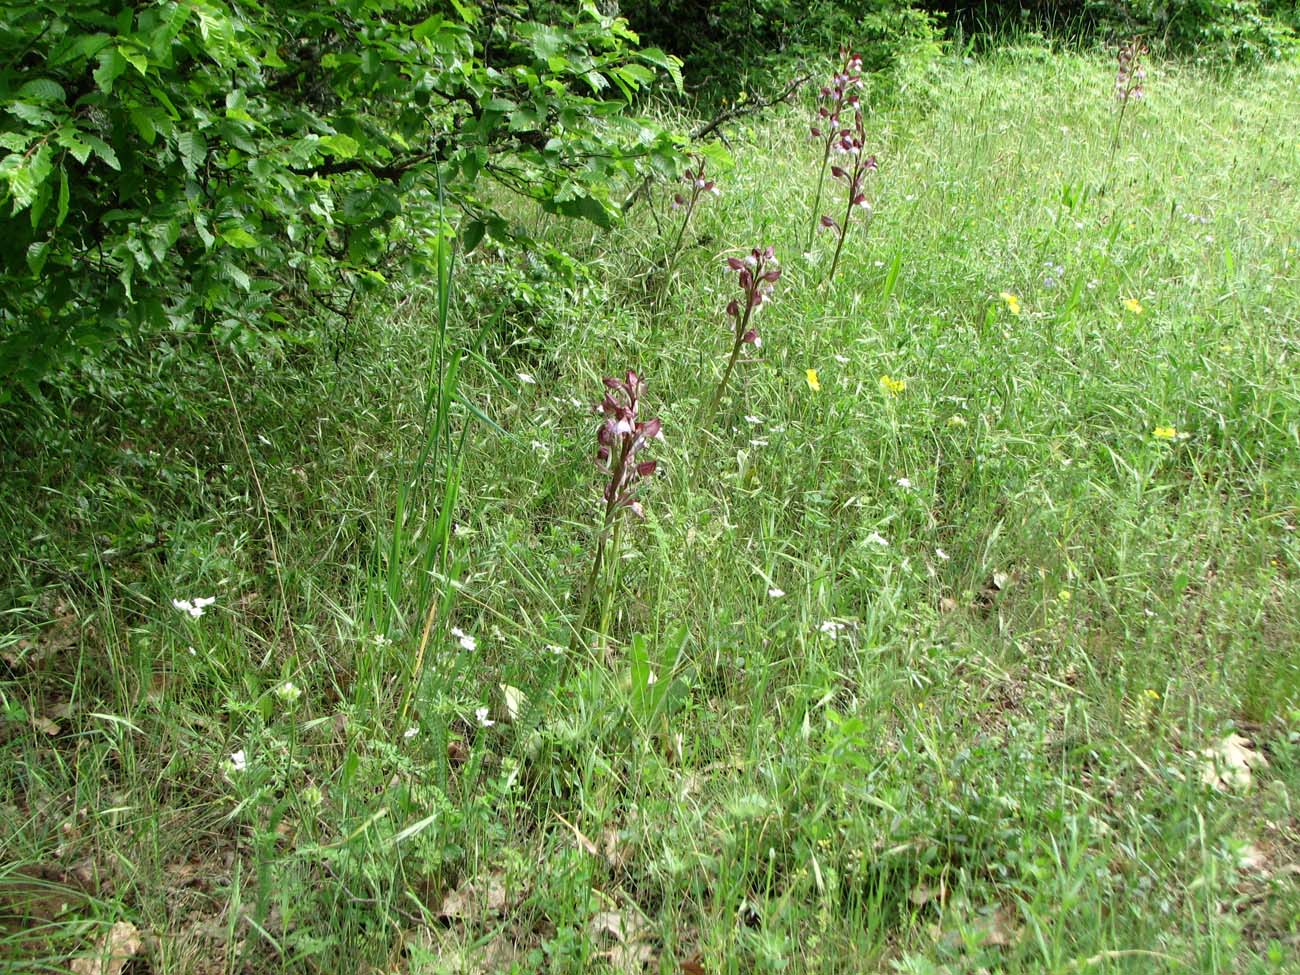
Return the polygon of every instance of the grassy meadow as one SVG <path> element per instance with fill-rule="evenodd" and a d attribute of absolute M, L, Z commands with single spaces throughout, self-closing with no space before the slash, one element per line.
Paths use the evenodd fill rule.
<path fill-rule="evenodd" d="M 677 224 L 661 186 L 612 233 L 518 214 L 533 235 L 570 253 L 517 264 L 486 244 L 455 263 L 445 310 L 434 281 L 405 281 L 330 344 L 283 350 L 283 366 L 229 351 L 211 367 L 162 347 L 136 381 L 96 374 L 94 394 L 3 425 L 0 504 L 0 970 L 110 972 L 94 955 L 121 941 L 132 973 L 338 972 L 1253 973 L 1300 971 L 1300 89 L 1297 64 L 1226 77 L 1157 61 L 1117 132 L 1113 60 L 1020 43 L 981 61 L 954 59 L 867 118 L 872 219 L 855 218 L 834 281 L 825 281 L 835 240 L 811 229 L 819 153 L 807 137 L 813 95 L 723 127 L 736 164 L 700 204 L 670 274 L 661 270 Z M 623 519 L 581 633 L 574 632 L 603 509 L 592 406 L 627 368 L 646 378 L 642 417 L 662 417 L 664 438 L 643 448 L 660 466 L 639 492 L 646 519 Z M 739 291 L 723 260 L 770 243 L 784 270 L 715 412 L 706 409 L 732 346 L 724 307 Z M 842 188 L 828 178 L 826 212 L 843 212 Z"/>

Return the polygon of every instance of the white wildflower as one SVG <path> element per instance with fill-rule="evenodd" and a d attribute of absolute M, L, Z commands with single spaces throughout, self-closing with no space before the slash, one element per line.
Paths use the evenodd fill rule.
<path fill-rule="evenodd" d="M 275 693 L 278 698 L 284 703 L 288 705 L 294 704 L 302 695 L 301 689 L 296 686 L 292 681 L 287 681 L 276 688 Z"/>
<path fill-rule="evenodd" d="M 204 615 L 207 607 L 216 602 L 215 597 L 197 597 L 193 600 L 173 599 L 172 604 L 176 609 L 187 613 L 193 618 L 198 618 Z"/>

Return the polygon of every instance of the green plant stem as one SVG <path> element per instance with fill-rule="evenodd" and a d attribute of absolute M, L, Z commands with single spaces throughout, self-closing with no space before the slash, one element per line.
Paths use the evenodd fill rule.
<path fill-rule="evenodd" d="M 708 408 L 700 414 L 701 425 L 710 418 L 716 410 L 735 366 L 753 313 L 752 295 L 746 294 L 746 308 L 745 312 L 736 325 L 733 347 L 724 373 L 709 402 Z M 758 287 L 760 282 L 754 281 L 754 288 Z"/>
<path fill-rule="evenodd" d="M 808 249 L 812 248 L 819 222 L 820 201 L 824 185 L 824 181 L 828 166 L 829 156 L 831 149 L 831 142 L 828 137 L 823 155 L 812 212 L 812 218 L 808 243 Z"/>
<path fill-rule="evenodd" d="M 698 198 L 698 191 L 693 191 L 675 240 L 670 250 L 665 268 L 665 281 L 670 277 L 680 251 L 685 234 Z"/>
<path fill-rule="evenodd" d="M 1106 172 L 1102 186 L 1104 192 L 1109 185 L 1118 148 L 1120 142 L 1122 125 L 1129 99 L 1127 92 L 1125 97 L 1122 101 L 1116 120 Z"/>
<path fill-rule="evenodd" d="M 590 609 L 591 602 L 598 583 L 600 570 L 604 561 L 606 546 L 611 534 L 611 527 L 615 525 L 618 497 L 617 492 L 611 491 L 607 500 L 592 567 L 584 590 L 569 647 L 573 651 L 582 640 L 582 635 Z M 619 457 L 612 470 L 610 484 L 619 485 L 628 460 L 629 441 L 625 440 L 621 448 Z"/>
<path fill-rule="evenodd" d="M 706 413 L 701 416 L 702 421 L 709 418 L 716 411 L 738 358 L 743 341 L 739 336 L 735 341 L 724 373 L 711 399 Z M 743 331 L 738 334 L 743 337 Z"/>
<path fill-rule="evenodd" d="M 828 284 L 833 281 L 843 246 L 849 230 L 853 207 L 855 183 L 851 182 L 848 195 L 849 199 L 840 232 L 830 271 L 827 280 Z"/>
<path fill-rule="evenodd" d="M 603 560 L 608 534 L 608 522 L 602 526 L 592 566 L 586 582 L 569 647 L 571 651 L 576 649 L 582 641 L 582 635 L 586 620 L 589 613 L 592 599 L 598 580 Z"/>

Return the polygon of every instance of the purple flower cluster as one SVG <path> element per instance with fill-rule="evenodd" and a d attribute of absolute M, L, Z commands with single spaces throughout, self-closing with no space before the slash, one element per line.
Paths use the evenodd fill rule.
<path fill-rule="evenodd" d="M 862 86 L 862 56 L 841 48 L 841 56 L 845 58 L 844 67 L 833 75 L 830 84 L 822 87 L 819 92 L 818 121 L 810 128 L 812 139 L 825 138 L 828 146 L 836 140 L 840 124 L 840 113 L 844 108 L 857 109 L 861 106 L 858 91 Z"/>
<path fill-rule="evenodd" d="M 872 207 L 864 191 L 865 177 L 878 169 L 877 156 L 865 154 L 865 132 L 862 112 L 858 109 L 855 113 L 854 128 L 844 129 L 834 146 L 836 152 L 846 157 L 844 166 L 833 164 L 830 168 L 831 175 L 846 185 L 849 199 L 848 216 L 854 208 L 870 212 Z M 821 227 L 844 232 L 839 223 L 828 215 L 821 215 Z"/>
<path fill-rule="evenodd" d="M 852 128 L 841 129 L 833 146 L 839 160 L 830 169 L 832 176 L 846 186 L 846 206 L 841 222 L 824 213 L 820 218 L 821 227 L 835 232 L 839 236 L 828 279 L 833 279 L 854 210 L 859 209 L 869 216 L 872 208 L 865 192 L 865 180 L 868 175 L 877 171 L 878 165 L 874 154 L 867 154 L 865 148 L 865 123 L 861 108 L 855 110 Z"/>
<path fill-rule="evenodd" d="M 597 466 L 609 479 L 603 494 L 606 502 L 605 525 L 609 525 L 619 510 L 626 508 L 638 517 L 645 517 L 642 507 L 635 497 L 640 481 L 654 474 L 658 461 L 650 460 L 637 462 L 636 457 L 649 440 L 662 440 L 661 420 L 657 417 L 642 422 L 638 417 L 639 402 L 646 383 L 630 369 L 623 380 L 607 377 L 602 379 L 608 391 L 596 408 L 605 418 L 597 432 Z"/>
<path fill-rule="evenodd" d="M 848 110 L 861 114 L 861 98 L 859 92 L 863 85 L 861 56 L 842 47 L 840 53 L 844 61 L 843 67 L 834 74 L 829 84 L 820 88 L 816 120 L 810 128 L 812 138 L 821 140 L 823 154 L 813 206 L 813 219 L 809 231 L 808 246 L 811 248 L 816 229 L 826 171 L 832 152 L 847 138 L 852 137 L 852 130 L 843 126 L 842 114 Z"/>
<path fill-rule="evenodd" d="M 706 176 L 706 161 L 701 157 L 696 157 L 697 167 L 694 171 L 688 168 L 684 171 L 682 179 L 690 188 L 690 195 L 689 199 L 679 192 L 674 195 L 672 209 L 678 209 L 685 207 L 692 209 L 700 196 L 706 193 L 720 196 L 720 191 L 715 182 Z"/>
<path fill-rule="evenodd" d="M 742 297 L 730 301 L 725 310 L 734 323 L 736 345 L 751 344 L 757 348 L 761 347 L 762 341 L 757 329 L 752 326 L 752 317 L 770 297 L 774 283 L 780 278 L 782 272 L 774 253 L 774 248 L 770 245 L 764 248 L 755 247 L 745 258 L 730 257 L 726 259 L 727 266 L 738 274 L 738 282 L 742 292 Z"/>
<path fill-rule="evenodd" d="M 1146 76 L 1145 70 L 1141 63 L 1141 57 L 1149 51 L 1146 43 L 1139 38 L 1134 37 L 1121 46 L 1117 56 L 1118 66 L 1115 88 L 1115 96 L 1120 102 L 1139 101 L 1144 98 L 1143 82 Z"/>
<path fill-rule="evenodd" d="M 728 303 L 725 311 L 733 324 L 733 344 L 724 373 L 702 417 L 717 408 L 743 347 L 748 344 L 757 349 L 762 346 L 762 338 L 753 323 L 754 317 L 764 304 L 770 301 L 773 285 L 780 279 L 782 272 L 771 245 L 764 247 L 755 247 L 744 258 L 730 257 L 726 259 L 727 267 L 738 274 L 738 281 L 742 294 Z"/>

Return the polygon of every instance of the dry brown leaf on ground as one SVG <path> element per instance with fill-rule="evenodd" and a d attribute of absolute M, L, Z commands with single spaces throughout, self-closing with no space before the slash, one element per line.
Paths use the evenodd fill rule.
<path fill-rule="evenodd" d="M 962 948 L 967 943 L 962 929 L 975 935 L 978 944 L 991 947 L 1010 947 L 1020 940 L 1021 928 L 1015 915 L 1004 906 L 982 908 L 960 922 L 951 926 L 947 918 L 942 925 L 930 925 L 930 931 L 936 940 L 951 948 Z"/>
<path fill-rule="evenodd" d="M 640 975 L 647 965 L 651 965 L 656 960 L 656 953 L 648 938 L 648 932 L 635 921 L 616 911 L 603 911 L 593 915 L 588 924 L 588 931 L 593 939 L 612 941 L 611 947 L 602 954 L 607 957 L 612 968 L 627 975 Z"/>
<path fill-rule="evenodd" d="M 491 714 L 493 720 L 502 724 L 511 724 L 518 721 L 527 703 L 527 697 L 523 691 L 516 687 L 502 683 L 497 686 L 493 695 Z"/>
<path fill-rule="evenodd" d="M 91 956 L 78 958 L 71 962 L 72 975 L 120 975 L 128 962 L 143 950 L 143 941 L 139 931 L 134 924 L 120 920 L 101 938 Z"/>
<path fill-rule="evenodd" d="M 603 831 L 602 838 L 602 849 L 605 860 L 615 870 L 622 869 L 628 862 L 632 852 L 632 845 L 621 837 L 619 831 L 614 828 L 608 828 Z"/>
<path fill-rule="evenodd" d="M 503 912 L 508 900 L 503 871 L 497 870 L 484 877 L 477 878 L 446 894 L 439 910 L 439 916 L 446 919 L 464 919 L 489 914 L 499 914 Z"/>
<path fill-rule="evenodd" d="M 48 736 L 53 737 L 61 733 L 61 726 L 49 718 L 41 716 L 32 716 L 31 721 L 33 727 L 38 731 Z"/>
<path fill-rule="evenodd" d="M 1268 765 L 1263 755 L 1256 751 L 1249 740 L 1233 732 L 1220 741 L 1201 751 L 1202 782 L 1219 791 L 1231 791 L 1244 792 L 1249 790 L 1253 783 L 1252 769 Z"/>

